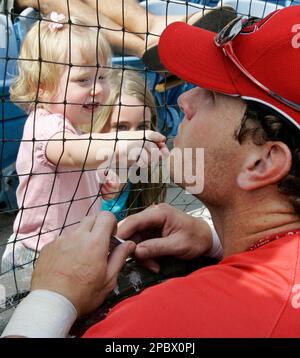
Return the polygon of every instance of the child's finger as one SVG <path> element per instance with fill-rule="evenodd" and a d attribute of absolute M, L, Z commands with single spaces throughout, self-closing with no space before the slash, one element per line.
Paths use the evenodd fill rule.
<path fill-rule="evenodd" d="M 147 152 L 148 157 L 149 156 L 148 160 L 148 164 L 154 165 L 158 163 L 163 156 L 162 152 L 156 144 L 151 142 L 146 142 L 144 148 Z"/>
<path fill-rule="evenodd" d="M 147 130 L 146 132 L 145 130 L 145 138 L 149 140 L 150 141 L 157 143 L 165 143 L 166 141 L 166 137 L 160 133 L 159 132 Z"/>
<path fill-rule="evenodd" d="M 169 156 L 170 154 L 170 152 L 167 146 L 166 145 L 162 147 L 161 146 L 160 150 L 164 157 L 165 156 Z"/>
<path fill-rule="evenodd" d="M 148 167 L 150 161 L 150 157 L 148 151 L 144 149 L 142 149 L 139 156 L 137 161 L 137 165 L 142 168 L 144 168 Z"/>
<path fill-rule="evenodd" d="M 119 191 L 120 190 L 112 188 L 110 185 L 103 184 L 100 190 L 101 191 L 102 199 L 107 200 L 109 200 L 118 196 L 119 195 Z"/>
<path fill-rule="evenodd" d="M 165 142 L 159 142 L 161 143 L 157 143 L 157 147 L 158 146 L 160 150 L 163 155 L 168 156 L 170 155 L 170 152 Z"/>

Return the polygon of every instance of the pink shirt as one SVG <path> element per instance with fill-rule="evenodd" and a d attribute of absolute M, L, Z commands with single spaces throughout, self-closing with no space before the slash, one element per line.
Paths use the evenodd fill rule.
<path fill-rule="evenodd" d="M 26 121 L 16 163 L 16 167 L 20 182 L 17 191 L 17 197 L 19 212 L 14 223 L 14 231 L 17 235 L 17 240 L 28 238 L 21 242 L 27 247 L 35 250 L 38 246 L 39 251 L 46 244 L 54 240 L 63 228 L 63 232 L 74 230 L 81 219 L 88 214 L 98 215 L 101 205 L 98 197 L 99 185 L 96 179 L 96 170 L 82 172 L 82 168 L 68 168 L 61 166 L 56 167 L 47 159 L 46 148 L 48 141 L 56 134 L 64 130 L 65 133 L 80 134 L 72 125 L 70 121 L 57 114 L 52 114 L 42 109 L 37 109 L 36 112 L 32 112 Z"/>

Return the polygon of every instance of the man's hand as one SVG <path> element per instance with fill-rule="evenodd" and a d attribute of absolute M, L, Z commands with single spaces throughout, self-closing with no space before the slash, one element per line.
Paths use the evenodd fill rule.
<path fill-rule="evenodd" d="M 110 239 L 116 228 L 116 219 L 110 212 L 102 212 L 98 217 L 85 217 L 82 221 L 77 230 L 67 234 L 62 235 L 58 239 L 44 247 L 39 257 L 32 277 L 31 290 L 40 289 L 44 289 L 54 291 L 61 294 L 71 301 L 77 310 L 78 315 L 83 315 L 96 308 L 103 302 L 110 291 L 115 288 L 117 281 L 117 277 L 126 259 L 135 250 L 135 244 L 129 241 L 118 246 L 108 258 L 108 255 Z"/>
<path fill-rule="evenodd" d="M 135 252 L 135 257 L 143 262 L 144 266 L 157 273 L 161 267 L 152 258 L 164 256 L 174 256 L 181 259 L 189 260 L 198 257 L 208 251 L 212 245 L 212 236 L 210 227 L 203 219 L 195 218 L 176 209 L 167 204 L 160 204 L 151 207 L 137 214 L 129 216 L 120 223 L 117 233 L 118 237 L 125 239 L 130 239 L 135 237 L 138 240 L 144 240 L 137 245 Z"/>

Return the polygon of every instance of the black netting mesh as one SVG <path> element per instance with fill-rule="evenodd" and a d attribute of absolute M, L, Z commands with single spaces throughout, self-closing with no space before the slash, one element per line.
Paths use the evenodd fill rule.
<path fill-rule="evenodd" d="M 102 183 L 91 195 L 80 196 L 82 183 L 86 174 L 92 173 L 95 169 L 88 166 L 88 154 L 94 142 L 91 124 L 79 129 L 86 136 L 68 140 L 69 129 L 62 130 L 61 153 L 55 165 L 49 165 L 49 171 L 39 172 L 36 168 L 34 151 L 48 140 L 40 138 L 33 129 L 31 139 L 23 138 L 23 128 L 28 115 L 24 112 L 24 107 L 33 111 L 51 104 L 51 100 L 40 96 L 41 86 L 37 84 L 35 95 L 29 99 L 10 99 L 10 87 L 18 73 L 17 61 L 22 43 L 31 26 L 38 23 L 40 33 L 45 20 L 44 11 L 49 9 L 43 5 L 50 2 L 41 0 L 31 2 L 37 4 L 35 9 L 22 7 L 22 1 L 0 1 L 0 148 L 0 258 L 7 247 L 11 246 L 11 252 L 18 255 L 19 245 L 27 239 L 34 239 L 37 247 L 43 236 L 60 234 L 65 228 L 72 228 L 79 220 L 70 221 L 68 217 L 77 217 L 71 210 L 84 202 L 89 202 L 82 215 L 88 215 L 96 204 L 100 207 Z M 96 30 L 97 42 L 103 35 L 110 41 L 113 48 L 112 62 L 103 63 L 98 57 L 91 67 L 95 68 L 94 91 L 96 91 L 98 77 L 105 69 L 105 75 L 121 90 L 129 78 L 138 75 L 144 82 L 142 97 L 149 97 L 153 99 L 153 104 L 144 102 L 139 105 L 142 109 L 141 130 L 150 129 L 157 130 L 166 136 L 168 146 L 171 150 L 174 137 L 181 119 L 181 114 L 177 104 L 177 97 L 192 86 L 189 84 L 172 81 L 166 72 L 151 68 L 146 56 L 144 63 L 141 58 L 144 51 L 158 35 L 151 33 L 149 12 L 166 18 L 165 25 L 173 14 L 189 20 L 192 13 L 216 6 L 232 6 L 239 15 L 261 17 L 279 7 L 298 4 L 296 1 L 231 0 L 218 2 L 214 0 L 190 1 L 149 0 L 135 5 L 144 7 L 144 31 L 137 24 L 132 13 L 126 13 L 128 4 L 135 1 L 119 0 L 110 4 L 110 11 L 119 13 L 117 25 L 110 27 L 111 22 L 106 20 L 108 10 L 104 8 L 102 14 L 98 1 L 90 1 L 94 21 L 90 15 L 86 17 L 87 24 L 73 22 L 72 17 L 79 14 L 74 9 L 74 2 L 66 0 L 64 6 L 66 18 L 65 24 L 69 29 L 69 55 L 59 61 L 53 61 L 52 65 L 60 65 L 66 67 L 68 80 L 76 67 L 76 54 L 72 52 L 72 26 L 79 27 L 91 26 Z M 128 181 L 120 188 L 111 190 L 115 195 L 115 200 L 109 202 L 108 209 L 117 212 L 118 219 L 137 212 L 154 203 L 165 201 L 185 211 L 196 210 L 199 215 L 202 205 L 196 198 L 188 194 L 171 182 L 164 183 L 161 178 L 155 183 L 132 183 Z M 13 259 L 12 268 L 0 272 L 0 314 L 4 320 L 6 311 L 27 293 L 31 270 L 38 251 L 33 250 L 28 254 L 20 254 L 22 261 Z M 122 95 L 102 104 L 101 110 L 109 116 L 112 110 L 119 114 L 115 117 L 114 138 L 109 140 L 116 143 L 124 139 L 124 127 L 119 123 L 121 106 L 138 107 L 125 102 Z M 81 154 L 81 163 L 70 168 L 60 165 L 64 160 L 66 141 L 86 141 L 86 152 Z M 31 141 L 32 154 L 22 160 L 28 164 L 19 163 L 20 168 L 30 168 L 30 170 L 17 173 L 16 162 L 18 151 L 22 142 Z M 57 180 L 65 174 L 74 192 L 60 201 L 54 195 L 57 189 Z M 19 61 L 36 62 L 35 77 L 40 83 L 43 69 L 44 55 L 41 50 L 44 39 L 39 37 L 39 57 L 34 59 L 24 58 Z M 36 189 L 31 183 L 38 176 L 46 181 L 51 177 L 52 184 L 47 186 L 47 192 L 36 192 L 31 195 Z M 67 83 L 60 105 L 65 106 L 65 112 L 68 105 L 68 92 L 72 86 Z M 48 225 L 50 210 L 60 216 L 59 224 Z M 30 211 L 33 216 L 43 214 L 43 219 L 39 222 L 39 226 L 32 229 L 32 225 L 36 225 L 34 218 L 30 222 Z M 94 94 L 89 108 L 93 114 L 92 121 L 95 125 L 97 119 L 94 115 L 96 97 Z M 23 175 L 22 192 L 17 205 L 16 190 Z M 146 113 L 150 109 L 153 122 L 146 124 Z M 33 196 L 37 201 L 25 200 L 28 195 Z M 82 46 L 85 53 L 85 38 L 82 38 Z M 43 202 L 38 200 L 39 196 L 46 198 Z M 52 9 L 60 13 L 63 9 Z M 18 220 L 14 219 L 19 210 Z M 119 5 L 114 9 L 113 3 Z M 104 129 L 98 126 L 99 132 Z M 27 221 L 25 227 L 22 220 Z M 137 44 L 132 44 L 137 39 Z M 7 244 L 9 237 L 11 242 Z M 62 205 L 64 210 L 60 211 Z"/>

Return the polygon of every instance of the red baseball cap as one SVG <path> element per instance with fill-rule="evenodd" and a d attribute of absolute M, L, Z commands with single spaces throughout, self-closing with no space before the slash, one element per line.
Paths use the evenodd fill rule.
<path fill-rule="evenodd" d="M 275 98 L 263 90 L 248 78 L 225 54 L 222 49 L 215 44 L 215 33 L 180 22 L 176 22 L 168 26 L 161 35 L 159 43 L 159 55 L 162 63 L 170 72 L 195 85 L 233 96 L 239 96 L 245 100 L 262 103 L 286 118 L 300 129 L 300 112 Z M 287 100 L 300 105 L 300 6 L 291 6 L 275 12 L 256 24 L 251 31 L 242 31 L 232 41 L 232 45 L 235 55 L 246 70 L 256 79 L 266 87 Z"/>

